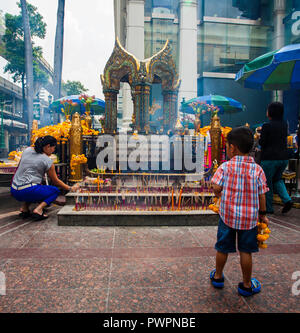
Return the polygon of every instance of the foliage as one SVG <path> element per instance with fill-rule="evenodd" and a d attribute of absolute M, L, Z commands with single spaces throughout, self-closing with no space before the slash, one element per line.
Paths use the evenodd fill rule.
<path fill-rule="evenodd" d="M 8 72 L 13 75 L 13 80 L 16 82 L 20 82 L 24 80 L 25 72 L 25 55 L 24 32 L 21 11 L 19 15 L 14 15 L 7 13 L 5 15 L 5 33 L 3 36 L 3 41 L 5 44 L 4 57 L 8 62 L 4 69 L 4 72 Z M 28 3 L 27 2 L 27 7 L 29 18 L 31 32 L 31 36 L 34 37 L 45 38 L 46 32 L 46 23 L 43 22 L 43 17 L 37 12 L 37 8 Z M 39 69 L 39 65 L 37 60 L 42 57 L 42 48 L 38 46 L 34 46 L 34 42 L 32 40 L 33 48 L 33 53 L 34 61 L 33 65 L 34 69 L 34 77 L 35 81 L 44 82 L 48 80 L 48 75 Z M 20 9 L 20 4 L 18 4 L 18 5 Z"/>
<path fill-rule="evenodd" d="M 67 80 L 67 82 L 65 83 L 63 83 L 63 89 L 66 93 L 66 95 L 79 95 L 83 93 L 88 91 L 88 89 L 86 89 L 80 81 L 73 81 Z"/>

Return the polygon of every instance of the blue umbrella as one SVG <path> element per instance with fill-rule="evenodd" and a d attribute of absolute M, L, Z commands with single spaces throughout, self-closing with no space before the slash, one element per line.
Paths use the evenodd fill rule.
<path fill-rule="evenodd" d="M 236 75 L 235 80 L 247 88 L 266 90 L 277 90 L 300 89 L 300 44 L 292 44 L 281 48 L 281 49 L 269 52 L 253 60 L 244 66 Z"/>
<path fill-rule="evenodd" d="M 181 106 L 180 111 L 184 113 L 192 114 L 196 114 L 194 110 L 190 104 L 194 102 L 199 103 L 203 103 L 211 105 L 216 106 L 219 108 L 219 112 L 220 114 L 229 113 L 234 113 L 239 112 L 244 110 L 246 108 L 241 103 L 231 98 L 219 95 L 207 95 L 205 96 L 200 96 L 189 100 L 182 103 Z"/>
<path fill-rule="evenodd" d="M 54 110 L 59 111 L 63 106 L 60 102 L 64 100 L 70 100 L 74 103 L 77 103 L 78 105 L 74 107 L 74 112 L 78 112 L 82 114 L 86 111 L 84 105 L 80 102 L 79 97 L 81 95 L 69 95 L 56 100 L 50 104 L 50 109 Z M 105 108 L 105 102 L 101 99 L 97 98 L 92 102 L 90 107 L 91 111 L 94 115 L 104 114 Z"/>

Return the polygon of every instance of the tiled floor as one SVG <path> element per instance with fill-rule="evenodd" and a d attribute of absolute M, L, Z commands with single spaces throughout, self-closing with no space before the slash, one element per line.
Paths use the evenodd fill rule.
<path fill-rule="evenodd" d="M 253 275 L 263 283 L 262 293 L 249 298 L 240 297 L 237 292 L 237 285 L 241 278 L 238 254 L 230 255 L 224 271 L 225 277 L 225 289 L 217 290 L 212 287 L 209 280 L 209 272 L 214 268 L 215 252 L 214 248 L 217 226 L 195 227 L 61 227 L 57 225 L 56 213 L 60 207 L 54 207 L 49 210 L 50 216 L 48 220 L 37 222 L 20 220 L 17 216 L 16 206 L 0 211 L 0 271 L 6 275 L 6 295 L 0 296 L 0 313 L 67 313 L 71 312 L 116 313 L 277 313 L 300 313 L 300 295 L 294 295 L 292 291 L 300 291 L 300 285 L 292 286 L 297 280 L 292 279 L 293 272 L 300 271 L 300 210 L 294 209 L 285 216 L 280 214 L 281 207 L 276 206 L 276 213 L 271 217 L 269 247 L 253 256 Z"/>

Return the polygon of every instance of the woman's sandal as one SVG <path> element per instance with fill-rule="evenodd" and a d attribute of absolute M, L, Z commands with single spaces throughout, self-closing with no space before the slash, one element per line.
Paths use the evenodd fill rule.
<path fill-rule="evenodd" d="M 253 278 L 251 280 L 251 288 L 245 288 L 243 284 L 243 282 L 240 282 L 238 286 L 238 293 L 243 296 L 246 297 L 251 296 L 260 292 L 261 290 L 261 284 L 257 279 Z"/>
<path fill-rule="evenodd" d="M 30 211 L 26 212 L 22 212 L 24 211 L 20 212 L 18 216 L 21 218 L 25 219 L 30 217 L 31 216 L 31 212 Z"/>
<path fill-rule="evenodd" d="M 48 216 L 44 215 L 44 212 L 43 214 L 33 213 L 32 212 L 31 217 L 32 217 L 34 221 L 40 221 L 48 218 Z"/>
<path fill-rule="evenodd" d="M 220 279 L 216 279 L 214 278 L 216 270 L 215 269 L 210 272 L 210 278 L 212 285 L 216 288 L 223 288 L 224 286 L 224 275 L 222 272 L 222 278 Z"/>

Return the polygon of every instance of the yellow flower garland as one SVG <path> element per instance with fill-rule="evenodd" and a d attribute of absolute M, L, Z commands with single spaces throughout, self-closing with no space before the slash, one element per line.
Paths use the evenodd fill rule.
<path fill-rule="evenodd" d="M 216 213 L 219 213 L 219 210 L 220 198 L 216 198 L 216 197 L 213 199 L 214 203 L 209 205 L 208 208 Z"/>
<path fill-rule="evenodd" d="M 75 175 L 75 167 L 78 165 L 87 163 L 87 159 L 84 154 L 78 155 L 73 154 L 71 158 L 70 163 L 71 175 Z"/>
<path fill-rule="evenodd" d="M 18 151 L 13 151 L 8 154 L 8 159 L 16 161 L 19 161 L 22 155 L 22 152 L 21 151 L 17 152 Z"/>
<path fill-rule="evenodd" d="M 228 134 L 232 129 L 231 127 L 221 127 L 222 134 L 223 134 L 225 138 L 226 138 Z M 207 136 L 207 132 L 210 130 L 211 126 L 206 126 L 200 129 L 200 134 L 204 136 Z"/>
<path fill-rule="evenodd" d="M 269 237 L 270 232 L 271 232 L 267 224 L 262 222 L 258 222 L 257 224 L 258 228 L 258 232 L 257 236 L 258 244 L 259 248 L 267 248 L 267 244 L 265 244 L 265 242 Z"/>
<path fill-rule="evenodd" d="M 48 135 L 55 137 L 58 142 L 64 140 L 69 139 L 70 135 L 71 122 L 68 120 L 61 123 L 55 125 L 47 126 L 44 127 L 37 130 L 33 130 L 32 132 L 32 136 L 33 138 L 32 142 L 35 142 L 37 138 L 42 137 Z M 84 120 L 81 122 L 83 131 L 83 135 L 98 135 L 99 131 L 94 130 L 87 127 Z"/>

